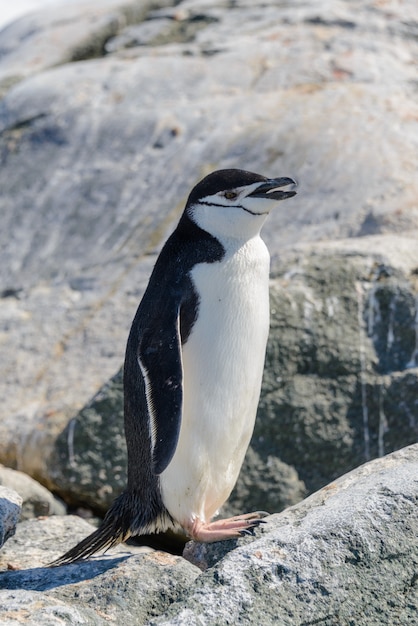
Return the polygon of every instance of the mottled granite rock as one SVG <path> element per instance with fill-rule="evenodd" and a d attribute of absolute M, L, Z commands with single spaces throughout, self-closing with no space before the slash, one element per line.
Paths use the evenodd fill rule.
<path fill-rule="evenodd" d="M 6 487 L 0 485 L 0 548 L 11 537 L 14 535 L 20 515 L 22 504 L 22 498 L 13 489 Z"/>
<path fill-rule="evenodd" d="M 383 624 L 410 626 L 416 623 L 418 604 L 416 561 L 418 545 L 418 444 L 364 465 L 327 486 L 283 513 L 266 518 L 266 524 L 256 530 L 256 537 L 212 544 L 187 544 L 183 558 L 144 548 L 121 546 L 87 562 L 49 569 L 44 565 L 91 531 L 90 525 L 75 517 L 51 517 L 23 522 L 0 553 L 0 603 L 3 618 L 14 626 L 23 620 L 30 626 L 61 623 L 102 625 L 112 622 L 142 626 L 203 624 L 210 626 L 221 624 L 288 625 L 313 623 L 376 626 Z"/>

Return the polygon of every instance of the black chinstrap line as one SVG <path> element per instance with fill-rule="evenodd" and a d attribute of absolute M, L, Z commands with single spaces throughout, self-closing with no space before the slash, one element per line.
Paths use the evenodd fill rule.
<path fill-rule="evenodd" d="M 242 205 L 227 205 L 208 202 L 206 201 L 198 200 L 198 204 L 209 206 L 228 208 L 238 208 L 242 209 L 248 213 L 255 216 L 267 215 L 269 213 L 267 212 L 262 212 L 260 213 L 254 212 L 246 208 Z"/>

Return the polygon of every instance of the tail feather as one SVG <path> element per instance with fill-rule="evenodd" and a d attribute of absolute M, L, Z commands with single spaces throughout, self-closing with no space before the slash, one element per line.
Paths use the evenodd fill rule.
<path fill-rule="evenodd" d="M 158 496 L 145 503 L 136 491 L 125 491 L 115 500 L 106 515 L 101 526 L 75 546 L 50 564 L 50 566 L 64 565 L 79 561 L 85 560 L 100 550 L 108 549 L 126 540 L 131 536 L 163 531 L 173 524 L 173 521 L 163 506 Z"/>
<path fill-rule="evenodd" d="M 105 520 L 101 526 L 96 530 L 63 555 L 48 565 L 53 566 L 57 566 L 64 565 L 87 559 L 97 552 L 104 549 L 106 550 L 129 538 L 131 534 L 128 530 L 124 535 L 121 531 L 115 532 L 114 524 L 110 523 Z"/>

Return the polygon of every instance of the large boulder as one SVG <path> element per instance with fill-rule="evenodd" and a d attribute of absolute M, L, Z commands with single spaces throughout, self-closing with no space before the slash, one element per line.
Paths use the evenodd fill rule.
<path fill-rule="evenodd" d="M 73 543 L 93 530 L 88 523 L 74 516 L 30 520 L 20 524 L 13 543 L 5 546 L 0 555 L 0 604 L 2 608 L 2 619 L 6 619 L 8 624 L 18 624 L 23 611 L 26 625 L 46 624 L 53 626 L 63 623 L 101 625 L 112 623 L 141 626 L 162 613 L 188 589 L 199 574 L 199 569 L 180 557 L 143 548 L 125 547 L 114 550 L 111 555 L 82 564 L 56 568 L 46 568 L 47 563 L 57 557 Z"/>
<path fill-rule="evenodd" d="M 293 466 L 310 492 L 364 462 L 417 441 L 418 429 L 416 396 L 418 387 L 418 294 L 416 275 L 418 264 L 418 245 L 413 263 L 406 272 L 393 265 L 389 255 L 354 253 L 355 242 L 351 242 L 351 252 L 328 253 L 319 247 L 310 254 L 305 251 L 277 264 L 272 281 L 271 296 L 272 317 L 263 388 L 252 445 L 265 460 L 272 455 Z"/>
<path fill-rule="evenodd" d="M 5 93 L 14 84 L 21 81 L 26 77 L 55 66 L 89 58 L 102 57 L 107 41 L 117 35 L 130 24 L 142 20 L 146 15 L 152 3 L 143 0 L 139 3 L 120 0 L 101 0 L 100 2 L 85 0 L 77 3 L 59 4 L 27 15 L 7 25 L 1 33 L 0 80 L 0 93 Z M 164 0 L 160 0 L 160 5 L 164 5 Z"/>
<path fill-rule="evenodd" d="M 229 552 L 223 543 L 187 545 L 187 557 L 203 569 L 208 568 L 204 575 L 198 578 L 187 596 L 171 607 L 163 617 L 149 622 L 150 626 L 163 625 L 178 626 L 202 622 L 208 626 L 223 623 L 236 623 L 292 626 L 296 624 L 361 624 L 367 626 L 387 624 L 407 626 L 415 624 L 418 607 L 416 556 L 418 548 L 418 491 L 416 478 L 418 474 L 418 445 L 364 465 L 327 486 L 304 501 L 281 514 L 268 517 L 266 527 L 258 539 Z"/>
<path fill-rule="evenodd" d="M 327 486 L 297 505 L 280 514 L 267 517 L 264 525 L 256 531 L 256 537 L 209 544 L 188 543 L 183 557 L 131 546 L 121 546 L 87 562 L 47 569 L 46 564 L 91 531 L 91 526 L 77 517 L 52 517 L 23 522 L 0 554 L 0 601 L 3 619 L 14 625 L 24 614 L 27 625 L 73 623 L 106 624 L 110 621 L 141 626 L 205 624 L 241 624 L 289 625 L 309 623 L 378 625 L 389 624 L 408 626 L 415 624 L 418 605 L 416 578 L 416 556 L 418 548 L 418 444 L 364 465 Z"/>

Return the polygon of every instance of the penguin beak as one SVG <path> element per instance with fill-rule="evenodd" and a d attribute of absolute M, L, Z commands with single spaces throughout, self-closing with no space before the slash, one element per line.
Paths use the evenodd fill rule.
<path fill-rule="evenodd" d="M 270 179 L 260 184 L 254 192 L 250 193 L 247 197 L 255 197 L 278 200 L 283 200 L 295 196 L 297 192 L 294 190 L 282 190 L 281 188 L 290 186 L 294 187 L 298 184 L 294 180 L 288 177 L 282 177 L 275 179 Z"/>

